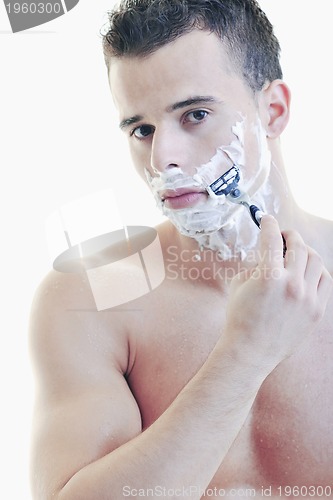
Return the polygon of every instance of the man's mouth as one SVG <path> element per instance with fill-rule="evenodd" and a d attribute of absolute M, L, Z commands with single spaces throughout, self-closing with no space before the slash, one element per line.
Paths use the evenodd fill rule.
<path fill-rule="evenodd" d="M 166 208 L 175 210 L 180 209 L 189 208 L 195 206 L 199 202 L 204 200 L 207 196 L 207 192 L 197 188 L 179 188 L 172 190 L 166 190 L 160 193 L 160 196 L 163 204 Z"/>

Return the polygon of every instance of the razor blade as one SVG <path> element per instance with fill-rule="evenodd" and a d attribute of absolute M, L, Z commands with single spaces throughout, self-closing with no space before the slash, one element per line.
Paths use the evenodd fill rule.
<path fill-rule="evenodd" d="M 260 228 L 260 224 L 263 213 L 256 205 L 251 204 L 250 200 L 248 195 L 239 189 L 238 185 L 240 180 L 240 175 L 239 168 L 235 163 L 231 168 L 207 187 L 217 196 L 225 195 L 229 201 L 238 204 L 240 204 L 246 207 L 254 223 Z"/>
<path fill-rule="evenodd" d="M 209 187 L 215 195 L 219 196 L 223 195 L 227 195 L 233 190 L 237 188 L 240 178 L 239 168 L 234 164 L 231 168 L 212 183 Z"/>

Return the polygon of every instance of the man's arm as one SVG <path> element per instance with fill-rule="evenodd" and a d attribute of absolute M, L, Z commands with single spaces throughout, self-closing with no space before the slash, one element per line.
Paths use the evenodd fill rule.
<path fill-rule="evenodd" d="M 289 255 L 283 261 L 280 231 L 275 221 L 270 218 L 263 222 L 262 236 L 262 249 L 269 248 L 275 252 L 262 252 L 263 257 L 255 272 L 235 278 L 230 295 L 226 328 L 216 346 L 202 367 L 165 412 L 145 431 L 141 433 L 139 409 L 124 379 L 127 359 L 123 341 L 116 328 L 110 335 L 112 339 L 112 358 L 106 358 L 93 322 L 83 321 L 80 315 L 60 313 L 64 306 L 64 290 L 49 296 L 47 314 L 42 301 L 37 308 L 44 308 L 44 313 L 33 322 L 35 342 L 36 364 L 42 367 L 38 375 L 41 381 L 36 428 L 34 462 L 36 499 L 76 500 L 109 499 L 119 500 L 132 489 L 138 490 L 159 487 L 176 490 L 196 486 L 197 493 L 190 497 L 200 499 L 200 494 L 209 484 L 245 421 L 261 384 L 278 363 L 294 352 L 297 346 L 319 321 L 325 309 L 331 287 L 331 281 L 318 258 L 293 234 L 286 236 Z M 282 271 L 279 277 L 268 272 L 277 266 Z"/>
<path fill-rule="evenodd" d="M 141 421 L 140 412 L 126 382 L 124 375 L 128 367 L 128 352 L 127 339 L 121 329 L 114 322 L 114 332 L 108 332 L 106 323 L 107 313 L 98 313 L 85 275 L 52 272 L 39 287 L 32 307 L 30 324 L 31 348 L 36 380 L 36 398 L 32 450 L 32 485 L 35 499 L 57 498 L 54 494 L 59 492 L 68 480 L 89 463 L 97 460 L 141 432 Z"/>

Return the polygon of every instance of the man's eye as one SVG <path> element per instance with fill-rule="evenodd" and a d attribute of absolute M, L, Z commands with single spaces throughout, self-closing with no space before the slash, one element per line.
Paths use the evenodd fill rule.
<path fill-rule="evenodd" d="M 131 132 L 131 137 L 133 134 L 136 138 L 141 139 L 145 138 L 152 134 L 154 130 L 154 129 L 152 126 L 148 125 L 142 125 L 136 128 Z"/>
<path fill-rule="evenodd" d="M 186 121 L 193 123 L 199 122 L 203 120 L 207 117 L 208 113 L 207 111 L 203 110 L 197 110 L 192 112 L 191 112 L 186 115 Z"/>

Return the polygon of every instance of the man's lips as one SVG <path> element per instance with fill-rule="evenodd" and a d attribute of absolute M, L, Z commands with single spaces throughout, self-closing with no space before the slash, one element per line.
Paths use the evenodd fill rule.
<path fill-rule="evenodd" d="M 199 201 L 203 199 L 203 197 L 207 196 L 207 193 L 201 189 L 189 188 L 180 188 L 173 190 L 167 190 L 160 193 L 160 197 L 164 203 L 165 207 L 172 209 L 178 209 L 187 208 L 195 205 Z"/>

